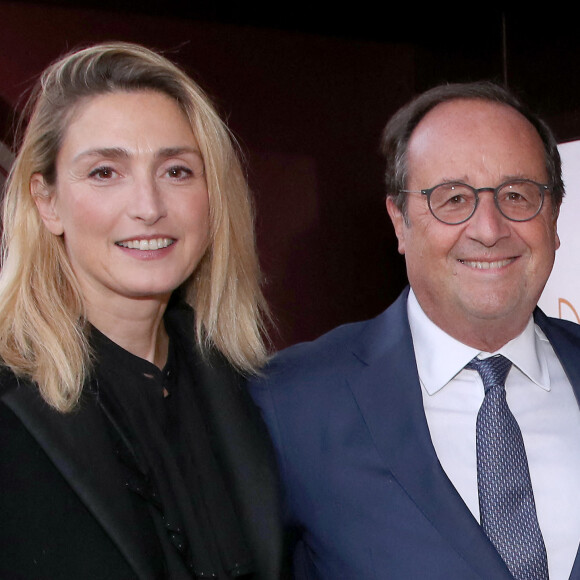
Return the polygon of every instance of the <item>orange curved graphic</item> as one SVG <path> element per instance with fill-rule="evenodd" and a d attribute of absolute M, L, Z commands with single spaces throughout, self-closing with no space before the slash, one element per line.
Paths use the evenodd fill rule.
<path fill-rule="evenodd" d="M 559 318 L 563 319 L 562 312 L 562 306 L 564 305 L 568 307 L 573 313 L 576 319 L 576 322 L 580 323 L 580 317 L 578 313 L 571 303 L 567 300 L 563 298 L 559 298 L 558 301 L 558 306 Z"/>

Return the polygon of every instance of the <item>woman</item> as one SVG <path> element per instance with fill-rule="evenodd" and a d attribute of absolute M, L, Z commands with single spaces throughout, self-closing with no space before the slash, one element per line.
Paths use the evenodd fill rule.
<path fill-rule="evenodd" d="M 265 360 L 261 316 L 266 307 L 259 289 L 250 204 L 246 184 L 231 137 L 206 96 L 191 79 L 162 56 L 134 44 L 116 43 L 94 46 L 65 56 L 44 72 L 28 103 L 26 129 L 6 188 L 3 219 L 3 261 L 0 279 L 0 451 L 0 578 L 254 578 L 280 578 L 277 484 L 269 442 L 240 377 L 255 372 Z"/>

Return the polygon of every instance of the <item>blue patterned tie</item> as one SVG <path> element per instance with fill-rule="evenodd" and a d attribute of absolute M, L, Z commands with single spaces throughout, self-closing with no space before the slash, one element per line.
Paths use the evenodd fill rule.
<path fill-rule="evenodd" d="M 547 554 L 538 522 L 526 455 L 522 435 L 516 420 L 510 410 L 506 400 L 505 381 L 513 363 L 500 354 L 483 360 L 475 358 L 465 367 L 479 371 L 485 390 L 485 397 L 478 414 L 476 427 L 477 471 L 481 525 L 516 580 L 548 580 Z"/>

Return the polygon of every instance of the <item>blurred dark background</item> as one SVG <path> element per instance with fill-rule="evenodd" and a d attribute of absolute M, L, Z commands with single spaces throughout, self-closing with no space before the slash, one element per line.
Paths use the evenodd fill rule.
<path fill-rule="evenodd" d="M 394 7 L 352 3 L 342 8 L 332 5 L 273 3 L 264 7 L 240 2 L 206 7 L 195 2 L 100 0 L 0 2 L 0 117 L 3 141 L 10 145 L 13 116 L 41 69 L 64 52 L 99 40 L 127 40 L 160 50 L 184 67 L 209 92 L 239 140 L 247 158 L 249 179 L 256 198 L 258 244 L 265 277 L 265 288 L 278 328 L 273 340 L 278 347 L 313 338 L 337 324 L 372 317 L 391 303 L 406 284 L 403 259 L 397 253 L 395 238 L 384 207 L 383 164 L 378 149 L 381 131 L 389 117 L 414 95 L 438 83 L 490 79 L 507 84 L 552 125 L 560 142 L 580 138 L 580 40 L 572 10 L 535 11 L 489 6 L 466 9 L 419 9 L 414 5 Z"/>

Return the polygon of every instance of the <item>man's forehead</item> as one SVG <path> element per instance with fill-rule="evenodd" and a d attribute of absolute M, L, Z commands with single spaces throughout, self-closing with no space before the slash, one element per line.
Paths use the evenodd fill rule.
<path fill-rule="evenodd" d="M 457 180 L 478 167 L 486 168 L 493 176 L 520 176 L 542 181 L 546 178 L 545 171 L 545 152 L 544 145 L 536 129 L 521 113 L 506 104 L 479 99 L 459 99 L 439 104 L 427 114 L 412 133 L 407 152 L 409 178 L 414 173 L 423 169 L 436 170 L 442 172 L 451 171 Z"/>
<path fill-rule="evenodd" d="M 411 140 L 416 133 L 427 128 L 436 128 L 441 134 L 459 127 L 467 127 L 484 119 L 488 122 L 507 122 L 515 126 L 525 126 L 537 133 L 535 129 L 528 119 L 518 111 L 509 105 L 500 102 L 479 98 L 457 98 L 438 104 L 425 115 L 418 124 L 411 135 Z"/>

